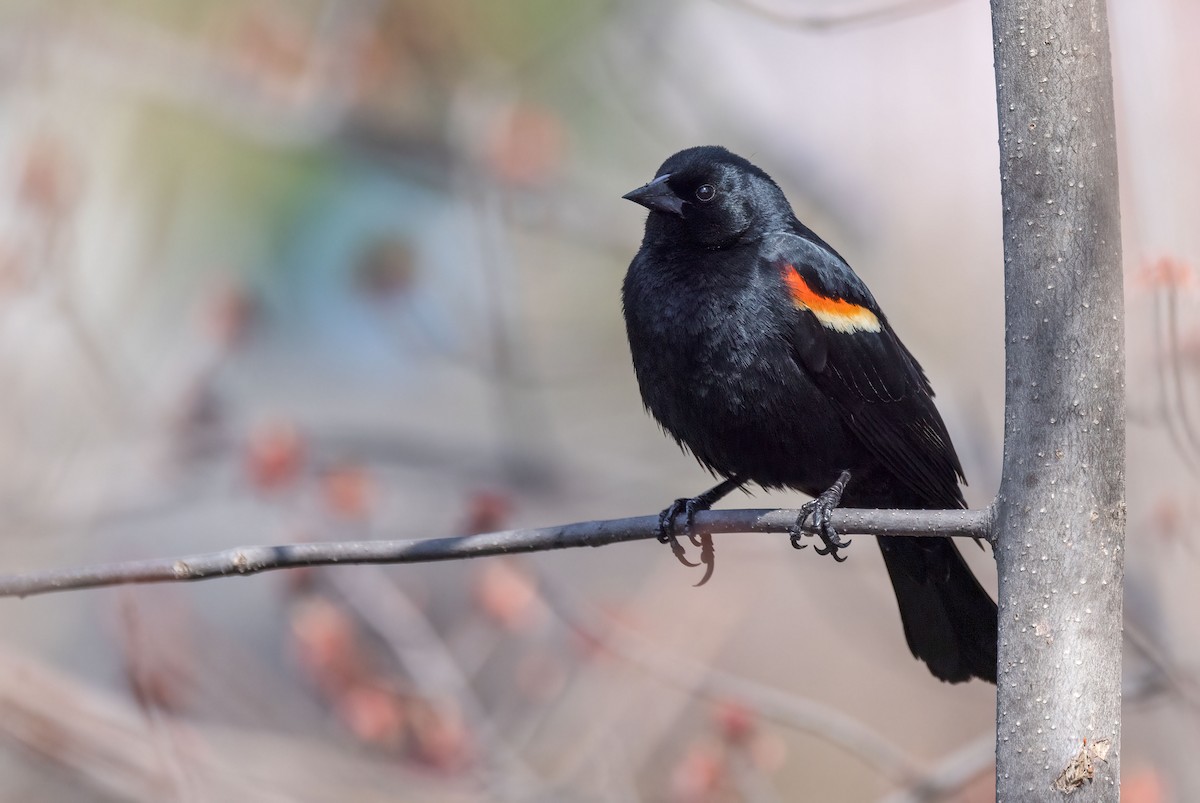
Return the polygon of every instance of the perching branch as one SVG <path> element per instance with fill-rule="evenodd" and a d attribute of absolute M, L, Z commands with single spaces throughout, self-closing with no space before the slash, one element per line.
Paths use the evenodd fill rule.
<path fill-rule="evenodd" d="M 297 567 L 345 564 L 380 564 L 428 562 L 613 544 L 657 537 L 658 516 L 583 522 L 536 529 L 521 529 L 467 536 L 413 540 L 360 541 L 248 546 L 210 553 L 4 575 L 0 575 L 0 597 L 20 597 L 53 592 L 127 584 L 201 580 Z M 990 538 L 991 510 L 916 511 L 843 509 L 834 512 L 833 527 L 844 534 Z M 786 533 L 796 520 L 797 510 L 745 509 L 700 512 L 696 518 L 696 530 L 715 534 L 741 532 Z"/>

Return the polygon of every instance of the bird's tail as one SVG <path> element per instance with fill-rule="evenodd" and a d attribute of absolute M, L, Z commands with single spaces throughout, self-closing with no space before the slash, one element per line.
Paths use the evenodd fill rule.
<path fill-rule="evenodd" d="M 997 606 L 980 584 L 950 539 L 888 536 L 877 539 L 897 598 L 906 639 L 914 656 L 925 662 L 934 676 L 951 683 L 962 682 L 974 677 L 996 684 L 997 662 Z"/>

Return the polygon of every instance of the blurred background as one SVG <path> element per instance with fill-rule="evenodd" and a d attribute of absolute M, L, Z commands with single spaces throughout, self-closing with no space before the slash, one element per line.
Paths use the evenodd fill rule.
<path fill-rule="evenodd" d="M 800 217 L 838 248 L 868 283 L 930 375 L 970 481 L 971 505 L 984 506 L 998 487 L 1003 413 L 1003 309 L 997 138 L 988 6 L 963 0 L 369 0 L 0 2 L 0 564 L 9 572 L 299 540 L 426 537 L 651 513 L 712 483 L 642 412 L 624 340 L 618 286 L 640 239 L 644 211 L 620 199 L 678 148 L 718 142 L 755 160 L 783 184 Z M 656 543 L 443 564 L 299 571 L 181 586 L 131 587 L 0 601 L 0 800 L 29 801 L 981 801 L 992 800 L 993 688 L 940 685 L 908 653 L 878 551 L 862 537 L 840 567 L 771 536 L 720 537 L 716 575 L 704 589 Z M 1200 71 L 1200 6 L 1180 0 L 1111 0 L 1129 306 L 1129 506 L 1124 795 L 1135 803 L 1200 799 L 1200 640 L 1196 633 L 1200 444 L 1200 316 L 1194 267 L 1200 255 L 1200 101 L 1190 84 Z M 757 492 L 725 506 L 794 506 L 801 497 Z M 994 592 L 991 553 L 964 550 Z"/>

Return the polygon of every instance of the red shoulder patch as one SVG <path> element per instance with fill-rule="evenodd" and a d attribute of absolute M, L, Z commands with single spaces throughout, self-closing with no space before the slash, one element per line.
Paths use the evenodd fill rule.
<path fill-rule="evenodd" d="M 830 329 L 845 333 L 861 331 L 878 332 L 881 328 L 878 318 L 869 308 L 838 298 L 833 298 L 820 294 L 808 284 L 794 266 L 789 264 L 783 267 L 783 278 L 791 296 L 793 303 L 797 308 L 810 311 L 822 325 Z"/>

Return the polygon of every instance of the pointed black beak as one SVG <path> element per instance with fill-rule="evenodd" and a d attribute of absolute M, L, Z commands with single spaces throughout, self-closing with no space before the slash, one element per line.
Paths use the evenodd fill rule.
<path fill-rule="evenodd" d="M 671 174 L 666 174 L 656 178 L 645 185 L 622 196 L 623 198 L 639 204 L 653 211 L 660 211 L 682 216 L 684 201 L 677 196 L 666 183 Z"/>

